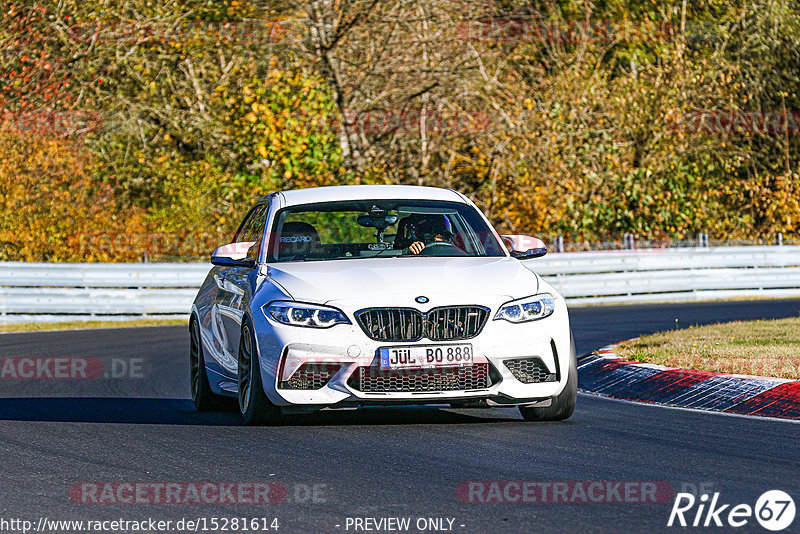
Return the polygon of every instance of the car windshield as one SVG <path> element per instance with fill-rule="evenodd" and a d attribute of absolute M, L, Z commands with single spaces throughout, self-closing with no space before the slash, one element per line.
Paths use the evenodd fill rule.
<path fill-rule="evenodd" d="M 270 242 L 268 261 L 272 262 L 333 260 L 384 257 L 408 257 L 431 256 L 458 257 L 505 256 L 504 249 L 491 229 L 477 211 L 469 205 L 456 202 L 413 200 L 370 200 L 362 201 L 328 202 L 294 206 L 281 210 L 276 217 Z"/>

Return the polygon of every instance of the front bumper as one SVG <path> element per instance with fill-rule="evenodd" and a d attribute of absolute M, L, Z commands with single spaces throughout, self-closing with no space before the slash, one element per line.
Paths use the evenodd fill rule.
<path fill-rule="evenodd" d="M 530 404 L 554 397 L 562 391 L 566 383 L 571 353 L 570 332 L 567 308 L 562 298 L 556 298 L 554 314 L 542 320 L 519 324 L 493 320 L 496 306 L 478 337 L 467 340 L 437 343 L 426 339 L 415 342 L 390 343 L 371 340 L 358 325 L 338 325 L 328 329 L 313 329 L 278 324 L 262 315 L 256 318 L 262 380 L 266 394 L 273 404 L 284 407 L 294 406 L 311 408 L 342 407 L 376 404 L 443 403 L 484 399 L 494 404 Z M 470 379 L 463 381 L 464 389 L 393 391 L 365 391 L 360 379 L 361 367 L 379 373 L 379 348 L 388 346 L 437 345 L 468 342 L 473 348 L 475 373 L 479 377 L 478 366 L 484 367 L 491 377 L 484 383 Z M 516 378 L 507 360 L 529 360 L 537 357 L 552 375 L 549 381 L 530 383 L 521 382 L 517 366 Z M 329 370 L 311 386 L 319 389 L 287 389 L 288 382 L 301 370 L 309 369 L 308 365 Z M 458 368 L 447 368 L 446 374 L 454 374 Z M 443 381 L 452 385 L 455 379 Z"/>

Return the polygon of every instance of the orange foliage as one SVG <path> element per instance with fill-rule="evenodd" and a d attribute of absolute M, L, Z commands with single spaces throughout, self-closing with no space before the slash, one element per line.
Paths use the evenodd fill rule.
<path fill-rule="evenodd" d="M 124 211 L 119 211 L 109 186 L 93 181 L 86 171 L 91 157 L 78 142 L 52 137 L 28 136 L 3 126 L 0 130 L 0 204 L 0 260 L 15 261 L 122 261 L 139 259 L 137 251 L 121 251 L 93 246 L 100 234 L 126 232 L 143 233 L 147 231 L 144 213 L 130 208 Z"/>

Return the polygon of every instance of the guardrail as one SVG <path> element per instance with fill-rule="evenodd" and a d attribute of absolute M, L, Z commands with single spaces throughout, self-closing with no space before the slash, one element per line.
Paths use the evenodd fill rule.
<path fill-rule="evenodd" d="M 678 301 L 744 297 L 800 297 L 800 246 L 763 246 L 759 247 L 736 247 L 640 250 L 629 251 L 559 253 L 523 262 L 525 266 L 542 275 L 573 305 Z M 186 317 L 193 299 L 209 268 L 209 264 L 196 263 L 81 264 L 64 264 L 0 262 L 0 322 L 32 322 L 95 319 L 125 319 L 133 317 Z"/>
<path fill-rule="evenodd" d="M 775 298 L 786 297 L 800 297 L 800 246 L 753 246 L 748 247 L 691 248 L 679 249 L 646 249 L 631 251 L 597 252 L 582 252 L 554 254 L 525 262 L 526 266 L 541 275 L 563 295 L 571 305 L 659 302 L 759 297 Z"/>
<path fill-rule="evenodd" d="M 0 262 L 0 322 L 41 322 L 70 320 L 111 319 L 186 317 L 199 287 L 210 269 L 210 264 L 188 263 L 159 264 L 151 263 L 118 264 L 84 263 L 42 263 Z"/>

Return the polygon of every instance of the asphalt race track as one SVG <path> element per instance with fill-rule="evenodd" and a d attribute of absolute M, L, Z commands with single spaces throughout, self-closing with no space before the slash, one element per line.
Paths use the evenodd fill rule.
<path fill-rule="evenodd" d="M 702 486 L 720 493 L 720 502 L 754 504 L 758 496 L 769 489 L 782 489 L 797 497 L 800 486 L 800 425 L 786 421 L 739 417 L 634 404 L 581 394 L 575 416 L 563 423 L 525 424 L 514 409 L 460 410 L 433 407 L 332 412 L 296 417 L 291 424 L 273 428 L 241 427 L 237 413 L 194 413 L 188 392 L 188 336 L 184 326 L 0 335 L 0 358 L 43 357 L 83 358 L 99 369 L 94 379 L 12 379 L 4 372 L 0 402 L 0 518 L 97 520 L 110 519 L 245 517 L 278 517 L 281 532 L 355 532 L 347 527 L 347 517 L 454 517 L 454 532 L 640 532 L 680 530 L 666 525 L 672 501 L 639 504 L 621 503 L 493 504 L 461 502 L 455 490 L 466 481 L 623 481 L 668 483 L 675 490 Z M 786 317 L 800 315 L 800 300 L 582 308 L 570 312 L 579 353 L 646 332 L 689 325 L 741 319 Z M 70 488 L 80 482 L 275 482 L 287 488 L 286 502 L 262 506 L 242 504 L 80 504 L 70 499 Z M 763 531 L 753 518 L 741 531 Z M 790 528 L 800 532 L 800 518 Z"/>

